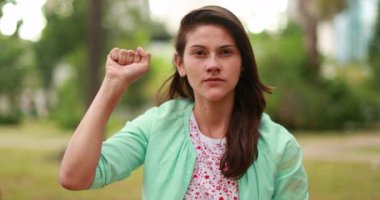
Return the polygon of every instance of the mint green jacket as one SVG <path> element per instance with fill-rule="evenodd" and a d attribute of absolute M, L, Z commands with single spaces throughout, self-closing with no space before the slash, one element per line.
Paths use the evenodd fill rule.
<path fill-rule="evenodd" d="M 103 187 L 113 182 L 121 180 L 129 176 L 133 170 L 144 164 L 142 198 L 148 200 L 183 200 L 191 180 L 196 158 L 196 152 L 191 143 L 189 131 L 189 120 L 194 105 L 192 101 L 182 99 L 168 101 L 160 106 L 149 109 L 146 113 L 127 123 L 123 129 L 105 141 L 102 146 L 101 155 L 91 189 Z M 286 129 L 272 121 L 267 114 L 263 114 L 259 128 L 260 138 L 258 144 L 258 158 L 252 164 L 243 176 L 238 180 L 239 194 L 239 200 L 303 200 L 308 198 L 306 173 L 303 167 L 303 160 L 300 146 L 292 135 Z"/>

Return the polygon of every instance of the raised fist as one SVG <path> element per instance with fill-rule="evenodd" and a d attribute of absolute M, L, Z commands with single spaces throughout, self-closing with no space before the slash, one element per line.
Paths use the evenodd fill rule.
<path fill-rule="evenodd" d="M 150 53 L 146 52 L 139 46 L 136 51 L 116 48 L 113 48 L 108 55 L 106 65 L 106 78 L 108 78 L 120 81 L 123 84 L 128 86 L 143 76 L 147 72 L 149 71 L 150 57 Z"/>

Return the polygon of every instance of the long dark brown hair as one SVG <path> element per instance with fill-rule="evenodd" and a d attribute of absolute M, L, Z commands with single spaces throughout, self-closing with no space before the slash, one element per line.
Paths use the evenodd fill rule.
<path fill-rule="evenodd" d="M 187 42 L 186 38 L 187 34 L 195 28 L 201 25 L 218 25 L 224 27 L 233 37 L 241 55 L 242 63 L 242 73 L 235 89 L 234 102 L 233 109 L 226 138 L 226 150 L 220 164 L 220 168 L 225 177 L 234 178 L 239 178 L 244 174 L 252 163 L 258 157 L 258 149 L 257 149 L 259 137 L 258 127 L 260 122 L 261 116 L 266 106 L 266 102 L 264 98 L 264 92 L 271 93 L 271 88 L 265 85 L 260 81 L 252 47 L 247 34 L 240 20 L 231 12 L 223 7 L 215 6 L 207 6 L 192 11 L 183 17 L 175 42 L 175 49 L 180 59 L 183 59 L 184 52 Z M 170 78 L 164 82 L 157 95 L 157 104 L 159 105 L 168 100 L 178 98 L 186 98 L 194 100 L 194 93 L 186 77 L 181 77 L 176 69 Z"/>

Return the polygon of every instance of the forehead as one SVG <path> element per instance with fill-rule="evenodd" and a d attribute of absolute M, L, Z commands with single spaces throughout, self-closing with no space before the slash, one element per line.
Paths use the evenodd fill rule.
<path fill-rule="evenodd" d="M 207 25 L 199 25 L 195 27 L 190 31 L 187 33 L 186 38 L 187 44 L 186 46 L 197 44 L 224 44 L 226 43 L 231 44 L 235 44 L 235 40 L 231 34 L 227 29 L 222 26 L 218 25 L 211 25 L 205 24 Z"/>

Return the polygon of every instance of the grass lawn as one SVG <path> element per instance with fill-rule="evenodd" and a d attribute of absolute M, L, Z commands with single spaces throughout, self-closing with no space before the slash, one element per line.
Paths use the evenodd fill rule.
<path fill-rule="evenodd" d="M 111 199 L 116 200 L 136 200 L 141 199 L 142 167 L 135 171 L 129 179 L 108 186 L 102 189 L 87 191 L 79 191 L 74 192 L 63 189 L 58 182 L 59 166 L 62 152 L 67 143 L 71 131 L 57 129 L 51 122 L 32 121 L 28 121 L 20 126 L 0 126 L 0 200 L 83 200 Z"/>
<path fill-rule="evenodd" d="M 115 199 L 113 200 L 124 199 L 135 200 L 140 199 L 142 170 L 140 169 L 134 172 L 133 176 L 125 181 L 108 186 L 102 189 L 88 191 L 72 192 L 64 189 L 58 184 L 59 157 L 60 151 L 30 150 L 6 149 L 0 149 L 0 177 L 0 187 L 3 199 L 1 200 L 70 200 L 76 199 L 77 200 Z"/>
<path fill-rule="evenodd" d="M 371 200 L 380 199 L 380 165 L 375 168 L 368 163 L 344 162 L 320 161 L 312 161 L 306 160 L 305 165 L 308 174 L 309 182 L 309 194 L 311 200 Z"/>
<path fill-rule="evenodd" d="M 61 153 L 68 139 L 69 135 L 63 131 L 55 128 L 49 123 L 27 123 L 22 126 L 14 127 L 0 127 L 0 200 L 98 200 L 110 199 L 115 200 L 136 200 L 141 198 L 142 167 L 135 171 L 129 179 L 117 183 L 98 190 L 75 192 L 68 191 L 62 188 L 58 183 L 58 173 Z M 354 162 L 326 161 L 308 160 L 306 157 L 305 166 L 309 179 L 309 191 L 311 200 L 341 200 L 345 199 L 356 200 L 365 200 L 380 199 L 380 166 L 375 166 L 365 163 Z M 366 149 L 359 153 L 367 154 L 373 152 L 378 152 L 378 148 L 374 149 Z M 326 135 L 315 136 L 315 140 L 323 140 Z"/>

